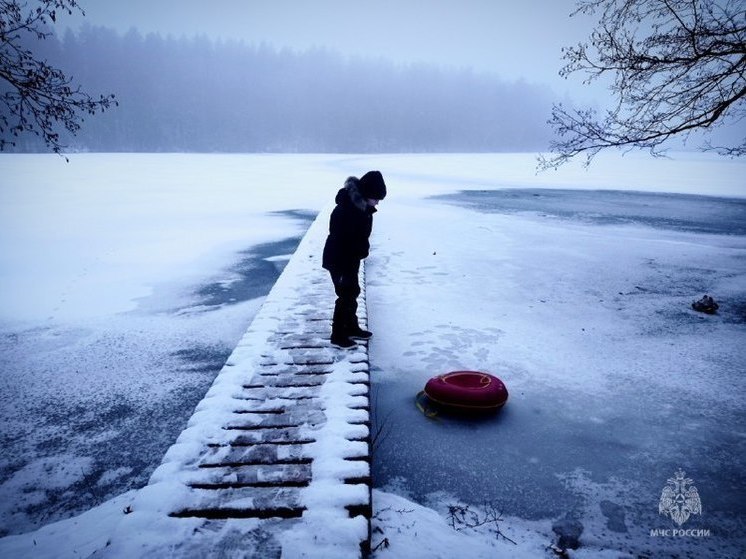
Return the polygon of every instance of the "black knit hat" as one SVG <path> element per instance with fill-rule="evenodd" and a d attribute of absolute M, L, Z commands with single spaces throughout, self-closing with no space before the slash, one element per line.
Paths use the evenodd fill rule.
<path fill-rule="evenodd" d="M 370 171 L 363 175 L 359 180 L 359 193 L 365 198 L 380 200 L 384 199 L 386 195 L 386 186 L 382 174 L 376 170 L 374 171 Z"/>

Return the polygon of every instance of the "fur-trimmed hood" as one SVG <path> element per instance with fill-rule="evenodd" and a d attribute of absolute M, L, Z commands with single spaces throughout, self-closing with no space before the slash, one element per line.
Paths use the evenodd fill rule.
<path fill-rule="evenodd" d="M 351 204 L 362 212 L 375 213 L 376 209 L 368 205 L 367 201 L 360 192 L 359 185 L 360 180 L 357 177 L 351 176 L 346 179 L 343 189 L 340 189 L 336 196 L 335 202 L 338 204 L 350 203 Z"/>

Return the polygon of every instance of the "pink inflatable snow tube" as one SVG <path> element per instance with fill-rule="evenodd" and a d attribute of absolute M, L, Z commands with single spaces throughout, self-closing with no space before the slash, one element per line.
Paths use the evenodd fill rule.
<path fill-rule="evenodd" d="M 469 410 L 495 410 L 501 408 L 506 402 L 508 398 L 508 392 L 503 382 L 498 378 L 490 374 L 476 371 L 454 371 L 431 378 L 426 384 L 424 391 L 427 397 L 434 402 L 443 406 Z"/>

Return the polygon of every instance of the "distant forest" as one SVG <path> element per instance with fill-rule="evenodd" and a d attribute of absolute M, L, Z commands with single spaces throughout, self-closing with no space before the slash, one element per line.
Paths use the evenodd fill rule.
<path fill-rule="evenodd" d="M 104 27 L 84 26 L 78 31 L 32 45 L 35 52 L 61 68 L 92 95 L 115 93 L 120 106 L 95 116 L 87 116 L 78 136 L 64 138 L 71 151 L 200 152 L 461 152 L 542 150 L 547 146 L 549 133 L 546 122 L 551 110 L 551 92 L 542 86 L 500 80 L 498 76 L 421 64 L 400 65 L 386 60 L 351 58 L 321 48 L 301 52 L 231 41 L 215 41 L 203 36 L 176 38 L 151 34 L 144 36 L 134 29 L 123 35 Z M 44 151 L 43 144 L 31 135 L 20 140 L 15 151 Z M 495 57 L 511 55 L 496 52 Z"/>

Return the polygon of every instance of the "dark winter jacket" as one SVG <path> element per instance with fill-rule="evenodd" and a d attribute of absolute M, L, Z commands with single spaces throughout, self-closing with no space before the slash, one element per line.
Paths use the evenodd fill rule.
<path fill-rule="evenodd" d="M 353 268 L 363 259 L 368 256 L 370 246 L 369 239 L 372 229 L 372 214 L 376 212 L 375 208 L 368 205 L 366 199 L 359 193 L 359 179 L 350 176 L 345 182 L 344 187 L 338 192 L 335 200 L 337 204 L 331 214 L 329 228 L 329 234 L 323 252 L 323 267 L 328 270 L 343 270 Z"/>

